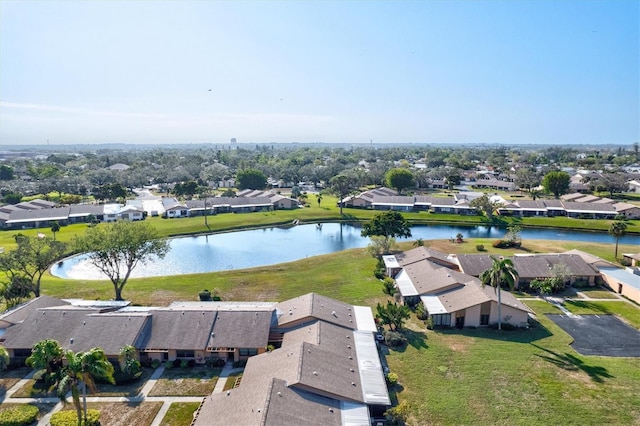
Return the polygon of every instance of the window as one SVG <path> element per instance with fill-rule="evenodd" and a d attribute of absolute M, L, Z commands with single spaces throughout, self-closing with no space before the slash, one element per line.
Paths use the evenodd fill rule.
<path fill-rule="evenodd" d="M 253 348 L 240 348 L 239 351 L 239 355 L 242 356 L 252 356 L 257 354 L 257 349 Z"/>
<path fill-rule="evenodd" d="M 489 314 L 484 314 L 480 316 L 480 325 L 489 325 Z"/>
<path fill-rule="evenodd" d="M 449 314 L 438 314 L 430 316 L 433 318 L 433 325 L 436 326 L 450 326 L 451 324 L 451 315 Z"/>
<path fill-rule="evenodd" d="M 195 351 L 191 350 L 177 350 L 177 358 L 194 358 L 195 356 Z"/>

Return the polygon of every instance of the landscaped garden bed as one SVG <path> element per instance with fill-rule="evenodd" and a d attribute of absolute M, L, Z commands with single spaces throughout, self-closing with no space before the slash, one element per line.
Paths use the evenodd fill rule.
<path fill-rule="evenodd" d="M 146 402 L 136 403 L 130 402 L 122 403 L 118 402 L 108 403 L 87 403 L 87 407 L 100 411 L 100 422 L 101 426 L 128 426 L 132 425 L 139 426 L 150 426 L 162 406 L 162 402 Z"/>
<path fill-rule="evenodd" d="M 181 368 L 177 368 L 165 369 L 163 373 L 149 393 L 149 396 L 205 396 L 211 394 L 215 386 L 222 369 L 218 367 L 193 367 Z"/>

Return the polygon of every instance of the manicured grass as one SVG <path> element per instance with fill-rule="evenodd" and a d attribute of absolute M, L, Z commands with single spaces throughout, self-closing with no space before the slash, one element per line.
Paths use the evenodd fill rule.
<path fill-rule="evenodd" d="M 134 279 L 128 282 L 123 293 L 124 297 L 136 304 L 147 305 L 165 305 L 176 300 L 195 300 L 202 289 L 218 289 L 223 300 L 246 300 L 279 301 L 295 297 L 312 291 L 341 300 L 350 300 L 360 304 L 374 304 L 383 294 L 379 289 L 381 283 L 372 275 L 376 260 L 369 256 L 364 249 L 355 249 L 338 253 L 310 258 L 290 263 L 258 268 L 202 274 Z M 72 297 L 107 300 L 113 298 L 114 290 L 108 281 L 65 280 L 47 275 L 43 280 L 42 288 L 45 294 L 56 297 Z"/>
<path fill-rule="evenodd" d="M 89 409 L 96 409 L 100 411 L 100 424 L 104 426 L 126 426 L 130 425 L 141 426 L 150 426 L 162 406 L 162 402 L 95 402 L 86 404 Z"/>
<path fill-rule="evenodd" d="M 576 290 L 581 293 L 585 296 L 589 298 L 598 299 L 619 299 L 618 295 L 609 290 L 604 289 L 601 287 L 597 287 L 593 288 L 581 288 Z"/>
<path fill-rule="evenodd" d="M 640 309 L 638 306 L 626 301 L 598 301 L 576 300 L 568 300 L 563 304 L 570 312 L 581 315 L 588 314 L 614 314 L 620 317 L 634 327 L 640 329 Z"/>
<path fill-rule="evenodd" d="M 239 371 L 241 372 L 235 372 L 230 374 L 227 379 L 224 386 L 223 391 L 225 391 L 233 389 L 237 380 L 242 377 L 243 373 L 243 371 Z"/>
<path fill-rule="evenodd" d="M 542 313 L 561 313 L 558 309 L 542 301 L 526 301 L 528 305 L 537 312 L 538 322 L 529 330 L 505 331 L 483 328 L 475 329 L 426 331 L 414 317 L 410 325 L 413 331 L 409 346 L 399 351 L 392 350 L 387 358 L 391 371 L 398 374 L 402 390 L 397 394 L 399 401 L 407 401 L 411 407 L 410 424 L 524 424 L 528 425 L 571 424 L 637 424 L 640 420 L 640 363 L 635 359 L 628 359 L 580 356 L 568 346 L 572 339 L 557 326 L 545 317 Z"/>
<path fill-rule="evenodd" d="M 381 299 L 380 284 L 372 274 L 376 261 L 363 249 L 353 249 L 346 251 L 304 259 L 294 262 L 249 269 L 186 275 L 130 279 L 124 288 L 123 296 L 134 304 L 163 306 L 175 300 L 195 300 L 202 289 L 218 289 L 223 300 L 246 300 L 281 301 L 313 291 L 336 299 L 373 306 Z M 494 249 L 488 239 L 473 239 L 460 244 L 451 243 L 447 240 L 436 240 L 425 242 L 431 247 L 446 253 L 477 253 L 476 243 L 484 243 L 489 254 L 509 255 L 516 253 L 529 253 L 560 252 L 576 248 L 598 255 L 609 260 L 613 257 L 613 246 L 609 244 L 589 243 L 570 241 L 555 241 L 533 240 L 525 241 L 522 249 Z M 44 294 L 62 298 L 69 297 L 106 300 L 114 297 L 113 285 L 107 281 L 77 280 L 63 279 L 46 274 L 43 278 L 41 287 Z M 411 241 L 397 245 L 400 251 L 413 247 Z M 631 250 L 632 246 L 621 245 L 619 250 Z"/>
<path fill-rule="evenodd" d="M 193 368 L 179 368 L 165 369 L 162 375 L 150 391 L 148 396 L 205 396 L 211 394 L 214 388 L 222 368 L 195 367 Z"/>
<path fill-rule="evenodd" d="M 190 402 L 186 403 L 172 403 L 169 409 L 163 418 L 160 424 L 162 426 L 189 426 L 193 419 L 193 415 L 200 405 L 200 403 L 193 403 Z"/>

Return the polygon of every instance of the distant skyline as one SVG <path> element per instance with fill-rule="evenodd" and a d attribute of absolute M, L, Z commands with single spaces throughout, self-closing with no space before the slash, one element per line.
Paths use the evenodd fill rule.
<path fill-rule="evenodd" d="M 132 144 L 227 143 L 234 137 L 241 143 L 373 143 L 596 144 L 630 145 L 640 140 L 640 2 L 635 0 L 584 0 L 312 1 L 28 1 L 0 0 L 0 145 L 128 143 Z"/>

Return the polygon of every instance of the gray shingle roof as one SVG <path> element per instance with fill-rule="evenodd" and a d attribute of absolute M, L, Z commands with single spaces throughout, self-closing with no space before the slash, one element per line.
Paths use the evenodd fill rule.
<path fill-rule="evenodd" d="M 277 306 L 278 322 L 278 326 L 285 328 L 295 326 L 305 322 L 309 322 L 318 319 L 352 329 L 356 329 L 357 325 L 352 305 L 347 304 L 315 293 L 311 293 L 281 302 Z"/>
<path fill-rule="evenodd" d="M 493 260 L 491 259 L 490 255 L 486 254 L 458 254 L 457 257 L 461 270 L 466 274 L 477 277 L 486 270 L 491 268 L 493 264 Z"/>
<path fill-rule="evenodd" d="M 69 305 L 69 302 L 48 296 L 40 296 L 23 303 L 2 313 L 0 316 L 0 320 L 10 323 L 15 324 L 23 321 L 34 313 L 37 309 L 58 306 L 62 306 Z"/>
<path fill-rule="evenodd" d="M 403 266 L 424 260 L 429 260 L 435 263 L 452 268 L 458 268 L 458 265 L 456 264 L 454 259 L 450 259 L 447 255 L 436 250 L 431 249 L 427 247 L 421 246 L 401 253 L 396 255 L 395 256 L 399 264 Z"/>
<path fill-rule="evenodd" d="M 150 333 L 141 344 L 141 348 L 146 350 L 157 349 L 198 350 L 204 350 L 207 345 L 216 313 L 215 311 L 185 311 L 163 310 L 151 310 L 152 320 Z"/>

